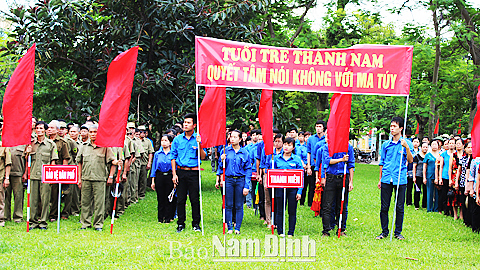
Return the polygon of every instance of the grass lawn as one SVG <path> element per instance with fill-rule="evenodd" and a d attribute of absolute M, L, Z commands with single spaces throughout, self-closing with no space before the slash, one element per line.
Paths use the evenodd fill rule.
<path fill-rule="evenodd" d="M 51 223 L 47 231 L 36 230 L 26 233 L 26 223 L 18 224 L 7 222 L 5 227 L 0 229 L 0 269 L 105 268 L 163 268 L 179 266 L 183 269 L 210 268 L 251 268 L 264 269 L 268 267 L 304 269 L 311 268 L 351 268 L 406 269 L 411 268 L 434 269 L 480 269 L 479 259 L 480 235 L 473 233 L 460 222 L 436 213 L 428 213 L 424 210 L 415 211 L 413 206 L 406 207 L 403 233 L 405 241 L 376 240 L 373 238 L 381 232 L 379 216 L 380 202 L 380 193 L 376 186 L 378 181 L 378 166 L 358 164 L 354 180 L 354 189 L 350 195 L 347 229 L 348 236 L 339 239 L 335 237 L 321 238 L 322 223 L 320 218 L 314 218 L 311 210 L 305 206 L 298 206 L 295 239 L 307 235 L 316 242 L 316 251 L 315 262 L 214 262 L 220 257 L 212 257 L 213 249 L 212 238 L 217 235 L 223 243 L 221 200 L 220 191 L 215 189 L 214 184 L 215 179 L 209 168 L 209 162 L 204 162 L 202 176 L 203 191 L 204 235 L 192 232 L 190 206 L 187 207 L 187 229 L 179 234 L 175 233 L 177 223 L 161 224 L 156 223 L 156 195 L 153 191 L 147 192 L 146 199 L 130 207 L 122 217 L 115 222 L 114 234 L 110 236 L 109 229 L 110 219 L 106 220 L 103 233 L 90 230 L 80 231 L 79 217 L 71 217 L 66 221 L 62 220 L 60 234 L 56 233 L 56 223 Z M 263 251 L 263 239 L 269 232 L 250 209 L 245 208 L 245 214 L 242 226 L 242 234 L 238 236 L 229 235 L 227 239 L 261 238 Z M 175 249 L 180 246 L 182 257 L 178 251 L 170 252 L 171 246 Z"/>

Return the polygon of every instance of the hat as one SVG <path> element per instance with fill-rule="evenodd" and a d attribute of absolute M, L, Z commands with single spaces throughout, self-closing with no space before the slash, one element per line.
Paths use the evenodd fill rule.
<path fill-rule="evenodd" d="M 138 129 L 141 131 L 146 131 L 146 127 L 143 125 L 139 126 L 138 125 Z"/>
<path fill-rule="evenodd" d="M 62 128 L 67 128 L 67 124 L 65 122 L 61 121 L 59 121 L 59 127 Z"/>
<path fill-rule="evenodd" d="M 128 122 L 127 124 L 127 128 L 135 128 L 135 123 L 133 122 Z"/>

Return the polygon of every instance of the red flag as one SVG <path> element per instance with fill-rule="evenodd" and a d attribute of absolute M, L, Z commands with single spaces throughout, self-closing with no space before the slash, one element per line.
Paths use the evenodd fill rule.
<path fill-rule="evenodd" d="M 4 122 L 2 134 L 2 146 L 9 147 L 20 145 L 30 144 L 31 140 L 32 119 L 33 97 L 34 79 L 35 57 L 36 44 L 35 43 L 19 61 L 19 63 L 11 77 L 6 89 L 3 101 L 3 110 Z"/>
<path fill-rule="evenodd" d="M 273 154 L 273 119 L 272 100 L 273 90 L 263 89 L 262 91 L 260 103 L 258 116 L 260 125 L 262 132 L 263 142 L 264 140 L 265 154 L 268 155 Z"/>
<path fill-rule="evenodd" d="M 331 157 L 335 153 L 344 152 L 348 152 L 348 145 L 350 124 L 351 106 L 351 102 L 352 94 L 339 94 L 337 93 L 332 96 L 330 103 L 330 114 L 329 119 L 327 124 L 328 128 L 328 142 L 329 154 Z"/>
<path fill-rule="evenodd" d="M 417 127 L 416 128 L 415 135 L 418 135 L 419 133 L 419 124 L 417 121 Z"/>
<path fill-rule="evenodd" d="M 138 45 L 117 56 L 111 63 L 108 69 L 107 78 L 107 84 L 104 98 L 101 107 L 99 121 L 99 126 L 95 143 L 96 145 L 104 147 L 123 147 L 126 131 L 133 81 L 137 61 L 138 49 Z"/>
<path fill-rule="evenodd" d="M 205 96 L 200 107 L 198 116 L 199 120 L 198 127 L 202 140 L 202 147 L 207 148 L 225 144 L 226 140 L 226 87 L 205 87 Z"/>
<path fill-rule="evenodd" d="M 434 134 L 439 134 L 439 119 L 438 117 L 434 131 Z"/>
<path fill-rule="evenodd" d="M 477 99 L 477 110 L 473 123 L 471 134 L 472 149 L 473 153 L 472 154 L 473 158 L 480 156 L 480 112 L 479 114 L 480 108 L 480 84 L 478 88 Z"/>
<path fill-rule="evenodd" d="M 461 133 L 461 121 L 459 124 L 457 135 L 460 135 Z"/>

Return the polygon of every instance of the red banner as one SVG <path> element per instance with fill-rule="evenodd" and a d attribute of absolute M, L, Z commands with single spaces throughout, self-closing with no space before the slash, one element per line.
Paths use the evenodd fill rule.
<path fill-rule="evenodd" d="M 199 120 L 198 127 L 199 125 L 199 130 L 202 140 L 202 147 L 207 148 L 226 144 L 226 89 L 223 87 L 205 87 L 205 96 L 200 107 L 198 116 Z"/>
<path fill-rule="evenodd" d="M 273 90 L 262 90 L 260 103 L 259 108 L 258 116 L 263 138 L 264 143 L 265 155 L 273 154 L 273 115 L 272 100 Z"/>
<path fill-rule="evenodd" d="M 267 170 L 267 188 L 302 188 L 303 184 L 304 170 L 298 170 L 272 169 Z"/>
<path fill-rule="evenodd" d="M 78 184 L 78 165 L 42 165 L 42 183 L 61 184 Z"/>
<path fill-rule="evenodd" d="M 339 94 L 337 93 L 332 96 L 330 103 L 330 114 L 329 119 L 327 124 L 328 128 L 328 135 L 329 155 L 332 156 L 336 153 L 347 152 L 348 154 L 348 146 L 350 127 L 351 105 L 352 95 L 348 94 Z"/>
<path fill-rule="evenodd" d="M 29 144 L 31 141 L 32 115 L 33 101 L 34 75 L 36 43 L 34 44 L 20 60 L 18 65 L 13 73 L 7 86 L 3 100 L 3 109 L 4 122 L 2 134 L 2 146 L 7 147 Z"/>
<path fill-rule="evenodd" d="M 196 55 L 196 81 L 197 85 L 212 86 L 236 87 L 260 89 L 330 92 L 358 94 L 394 95 L 409 95 L 413 50 L 413 46 L 362 45 L 358 45 L 345 49 L 298 49 L 275 47 L 202 37 L 196 37 L 195 43 Z"/>
<path fill-rule="evenodd" d="M 123 147 L 126 132 L 126 128 L 134 77 L 136 67 L 138 51 L 139 46 L 135 46 L 127 51 L 120 54 L 112 61 L 108 68 L 106 89 L 103 101 L 100 109 L 99 124 L 97 138 L 95 142 L 97 146 L 108 147 Z"/>

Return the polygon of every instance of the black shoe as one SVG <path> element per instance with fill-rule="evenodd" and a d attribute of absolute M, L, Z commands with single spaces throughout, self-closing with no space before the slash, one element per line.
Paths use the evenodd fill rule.
<path fill-rule="evenodd" d="M 375 239 L 380 240 L 385 238 L 389 235 L 385 235 L 382 233 L 375 238 Z"/>
<path fill-rule="evenodd" d="M 322 238 L 329 237 L 330 237 L 330 234 L 328 233 L 323 233 L 322 236 Z"/>
<path fill-rule="evenodd" d="M 95 231 L 102 231 L 102 228 L 95 228 Z"/>
<path fill-rule="evenodd" d="M 47 230 L 47 227 L 39 227 L 40 230 Z"/>
<path fill-rule="evenodd" d="M 396 234 L 398 235 L 394 235 L 395 238 L 399 240 L 405 240 L 405 237 L 400 234 Z"/>
<path fill-rule="evenodd" d="M 86 230 L 88 228 L 82 227 L 81 226 L 80 230 Z"/>
<path fill-rule="evenodd" d="M 178 225 L 176 233 L 177 232 L 178 233 L 182 232 L 185 228 L 185 226 L 183 225 Z"/>
<path fill-rule="evenodd" d="M 194 227 L 193 225 L 193 231 L 196 232 L 201 232 L 202 231 L 200 226 L 199 225 L 195 225 Z"/>

